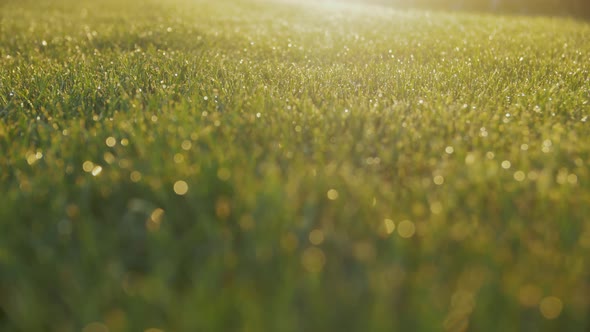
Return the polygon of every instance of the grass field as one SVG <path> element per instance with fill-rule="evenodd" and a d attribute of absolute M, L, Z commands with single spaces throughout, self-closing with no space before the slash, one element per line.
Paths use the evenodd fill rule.
<path fill-rule="evenodd" d="M 400 10 L 375 5 L 224 0 L 0 1 L 0 331 L 296 331 L 587 331 L 590 327 L 590 64 L 590 24 L 572 19 L 447 13 Z"/>

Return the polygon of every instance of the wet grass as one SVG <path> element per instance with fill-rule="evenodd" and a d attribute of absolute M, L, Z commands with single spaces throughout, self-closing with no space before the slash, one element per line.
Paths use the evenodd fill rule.
<path fill-rule="evenodd" d="M 0 10 L 0 330 L 9 331 L 235 331 L 587 331 L 590 305 L 590 168 L 590 104 L 590 25 L 575 20 L 401 11 L 370 5 L 339 5 L 228 1 L 105 1 L 59 2 L 3 1 Z"/>

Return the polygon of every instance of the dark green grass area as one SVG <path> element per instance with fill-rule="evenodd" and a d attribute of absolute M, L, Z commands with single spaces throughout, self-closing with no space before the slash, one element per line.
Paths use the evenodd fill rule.
<path fill-rule="evenodd" d="M 252 1 L 72 1 L 3 1 L 0 6 L 0 331 L 522 331 L 587 331 L 590 327 L 590 144 L 590 25 L 572 20 L 403 11 L 373 5 Z"/>

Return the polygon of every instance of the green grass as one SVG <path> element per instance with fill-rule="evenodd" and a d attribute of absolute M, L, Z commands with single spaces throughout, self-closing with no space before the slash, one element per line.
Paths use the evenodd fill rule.
<path fill-rule="evenodd" d="M 587 331 L 590 326 L 590 144 L 590 24 L 563 18 L 504 17 L 398 10 L 377 6 L 280 3 L 230 0 L 202 1 L 9 1 L 0 3 L 0 331 L 143 331 L 151 328 L 169 331 L 506 331 Z"/>

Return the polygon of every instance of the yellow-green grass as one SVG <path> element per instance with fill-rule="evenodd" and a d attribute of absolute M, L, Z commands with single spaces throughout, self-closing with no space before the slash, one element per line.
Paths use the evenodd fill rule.
<path fill-rule="evenodd" d="M 590 144 L 590 48 L 588 23 L 561 18 L 506 17 L 399 10 L 374 5 L 223 0 L 211 1 L 8 1 L 0 3 L 0 331 L 142 331 L 153 327 L 165 331 L 469 331 L 586 331 L 590 326 Z"/>

